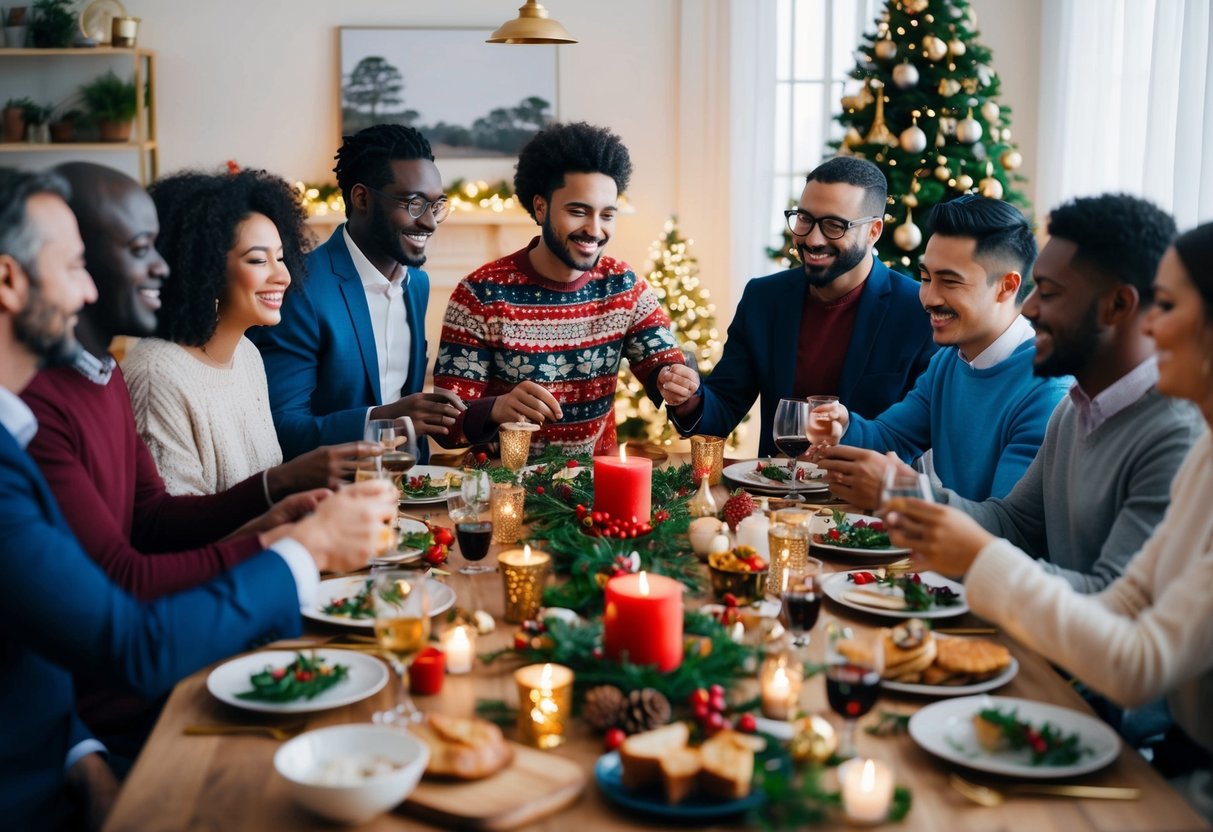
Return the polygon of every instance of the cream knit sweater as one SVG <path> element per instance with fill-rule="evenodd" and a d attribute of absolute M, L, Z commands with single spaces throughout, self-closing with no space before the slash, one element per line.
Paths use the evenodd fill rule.
<path fill-rule="evenodd" d="M 264 367 L 258 350 L 245 337 L 239 342 L 231 369 L 208 366 L 175 343 L 149 337 L 138 342 L 122 362 L 139 433 L 151 451 L 169 494 L 211 494 L 226 490 L 258 472 L 282 463 L 282 455 L 271 417 Z"/>

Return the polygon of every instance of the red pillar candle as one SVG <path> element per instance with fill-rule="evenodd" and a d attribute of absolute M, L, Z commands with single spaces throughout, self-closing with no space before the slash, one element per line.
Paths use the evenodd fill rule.
<path fill-rule="evenodd" d="M 645 458 L 627 458 L 621 445 L 619 459 L 612 457 L 594 457 L 594 510 L 608 512 L 612 518 L 627 521 L 634 519 L 643 524 L 651 519 L 652 460 Z"/>
<path fill-rule="evenodd" d="M 610 659 L 621 660 L 626 652 L 628 662 L 638 665 L 656 665 L 660 672 L 668 672 L 680 666 L 683 655 L 683 619 L 682 584 L 670 578 L 641 572 L 612 578 L 605 586 L 604 639 L 604 652 Z"/>
<path fill-rule="evenodd" d="M 433 695 L 439 693 L 442 687 L 445 667 L 445 656 L 440 650 L 430 645 L 419 652 L 408 669 L 409 687 L 411 693 L 417 695 Z"/>

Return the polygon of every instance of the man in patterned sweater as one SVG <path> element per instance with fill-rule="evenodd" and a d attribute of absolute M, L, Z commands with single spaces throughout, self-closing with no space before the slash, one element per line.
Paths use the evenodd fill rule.
<path fill-rule="evenodd" d="M 540 426 L 532 438 L 533 451 L 554 443 L 569 453 L 614 453 L 617 442 L 613 413 L 619 363 L 623 357 L 655 403 L 661 405 L 658 377 L 671 375 L 664 367 L 685 362 L 654 292 L 624 262 L 601 255 L 615 227 L 618 194 L 626 188 L 632 170 L 628 151 L 619 138 L 605 129 L 575 122 L 544 129 L 521 150 L 514 181 L 516 194 L 543 231 L 526 248 L 479 268 L 457 285 L 446 311 L 435 370 L 435 388 L 450 389 L 469 404 L 447 437 L 434 437 L 447 446 L 490 441 L 501 424 L 525 419 Z M 693 391 L 668 383 L 665 399 L 676 406 Z"/>

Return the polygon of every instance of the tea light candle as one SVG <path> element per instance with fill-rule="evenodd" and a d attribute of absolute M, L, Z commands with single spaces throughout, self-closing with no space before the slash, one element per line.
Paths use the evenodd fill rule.
<path fill-rule="evenodd" d="M 498 543 L 516 543 L 519 539 L 525 507 L 525 491 L 521 486 L 505 483 L 493 484 L 491 498 L 491 513 L 493 525 L 492 540 Z"/>
<path fill-rule="evenodd" d="M 517 723 L 520 740 L 542 749 L 553 748 L 563 743 L 566 723 L 571 714 L 573 671 L 564 666 L 547 663 L 526 666 L 516 671 L 514 675 L 518 690 L 519 704 Z"/>
<path fill-rule="evenodd" d="M 768 518 L 760 513 L 756 513 L 742 519 L 736 528 L 736 541 L 738 546 L 750 546 L 761 556 L 769 562 L 770 558 L 770 552 L 768 536 L 770 525 Z"/>
<path fill-rule="evenodd" d="M 652 460 L 645 458 L 627 458 L 624 446 L 620 446 L 620 457 L 594 457 L 594 510 L 608 512 L 612 518 L 628 521 L 634 518 L 639 522 L 647 522 L 651 516 L 651 498 Z"/>
<path fill-rule="evenodd" d="M 527 422 L 510 422 L 500 425 L 499 432 L 500 455 L 503 467 L 513 471 L 518 471 L 527 464 L 533 434 L 539 429 L 538 425 Z"/>
<path fill-rule="evenodd" d="M 879 760 L 855 758 L 841 765 L 838 772 L 841 788 L 844 812 L 849 820 L 856 823 L 877 824 L 887 820 L 894 788 L 893 776 L 891 767 Z"/>
<path fill-rule="evenodd" d="M 628 662 L 638 665 L 656 665 L 659 672 L 668 672 L 680 666 L 683 656 L 683 586 L 677 581 L 667 577 L 642 572 L 613 578 L 607 582 L 604 592 L 605 606 L 603 621 L 605 656 L 620 661 L 626 652 Z"/>
<path fill-rule="evenodd" d="M 765 660 L 760 674 L 761 680 L 761 708 L 763 716 L 771 719 L 785 721 L 795 717 L 798 710 L 800 693 L 804 674 L 799 666 L 782 655 Z"/>
<path fill-rule="evenodd" d="M 690 438 L 693 476 L 697 483 L 702 473 L 707 472 L 709 485 L 717 485 L 721 482 L 725 440 L 724 438 L 704 435 L 695 435 Z"/>
<path fill-rule="evenodd" d="M 498 556 L 498 563 L 502 571 L 505 606 L 504 617 L 507 622 L 518 623 L 533 618 L 542 606 L 542 595 L 551 564 L 551 557 L 543 551 L 533 551 L 528 544 L 521 550 L 514 549 L 501 552 Z"/>
<path fill-rule="evenodd" d="M 475 656 L 475 631 L 463 625 L 457 625 L 445 631 L 440 637 L 441 647 L 446 657 L 446 672 L 455 675 L 469 673 L 473 668 Z"/>

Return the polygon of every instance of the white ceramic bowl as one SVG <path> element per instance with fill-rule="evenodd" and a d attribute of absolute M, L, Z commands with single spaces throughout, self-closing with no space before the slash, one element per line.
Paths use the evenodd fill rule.
<path fill-rule="evenodd" d="M 302 805 L 317 814 L 334 821 L 351 824 L 363 823 L 398 805 L 414 790 L 426 767 L 429 757 L 428 747 L 414 736 L 400 729 L 369 724 L 349 724 L 322 728 L 304 733 L 280 746 L 274 757 L 275 770 L 289 783 L 291 795 Z M 381 757 L 401 766 L 389 772 L 363 779 L 352 785 L 323 785 L 322 780 L 332 764 L 339 760 L 367 760 Z"/>

